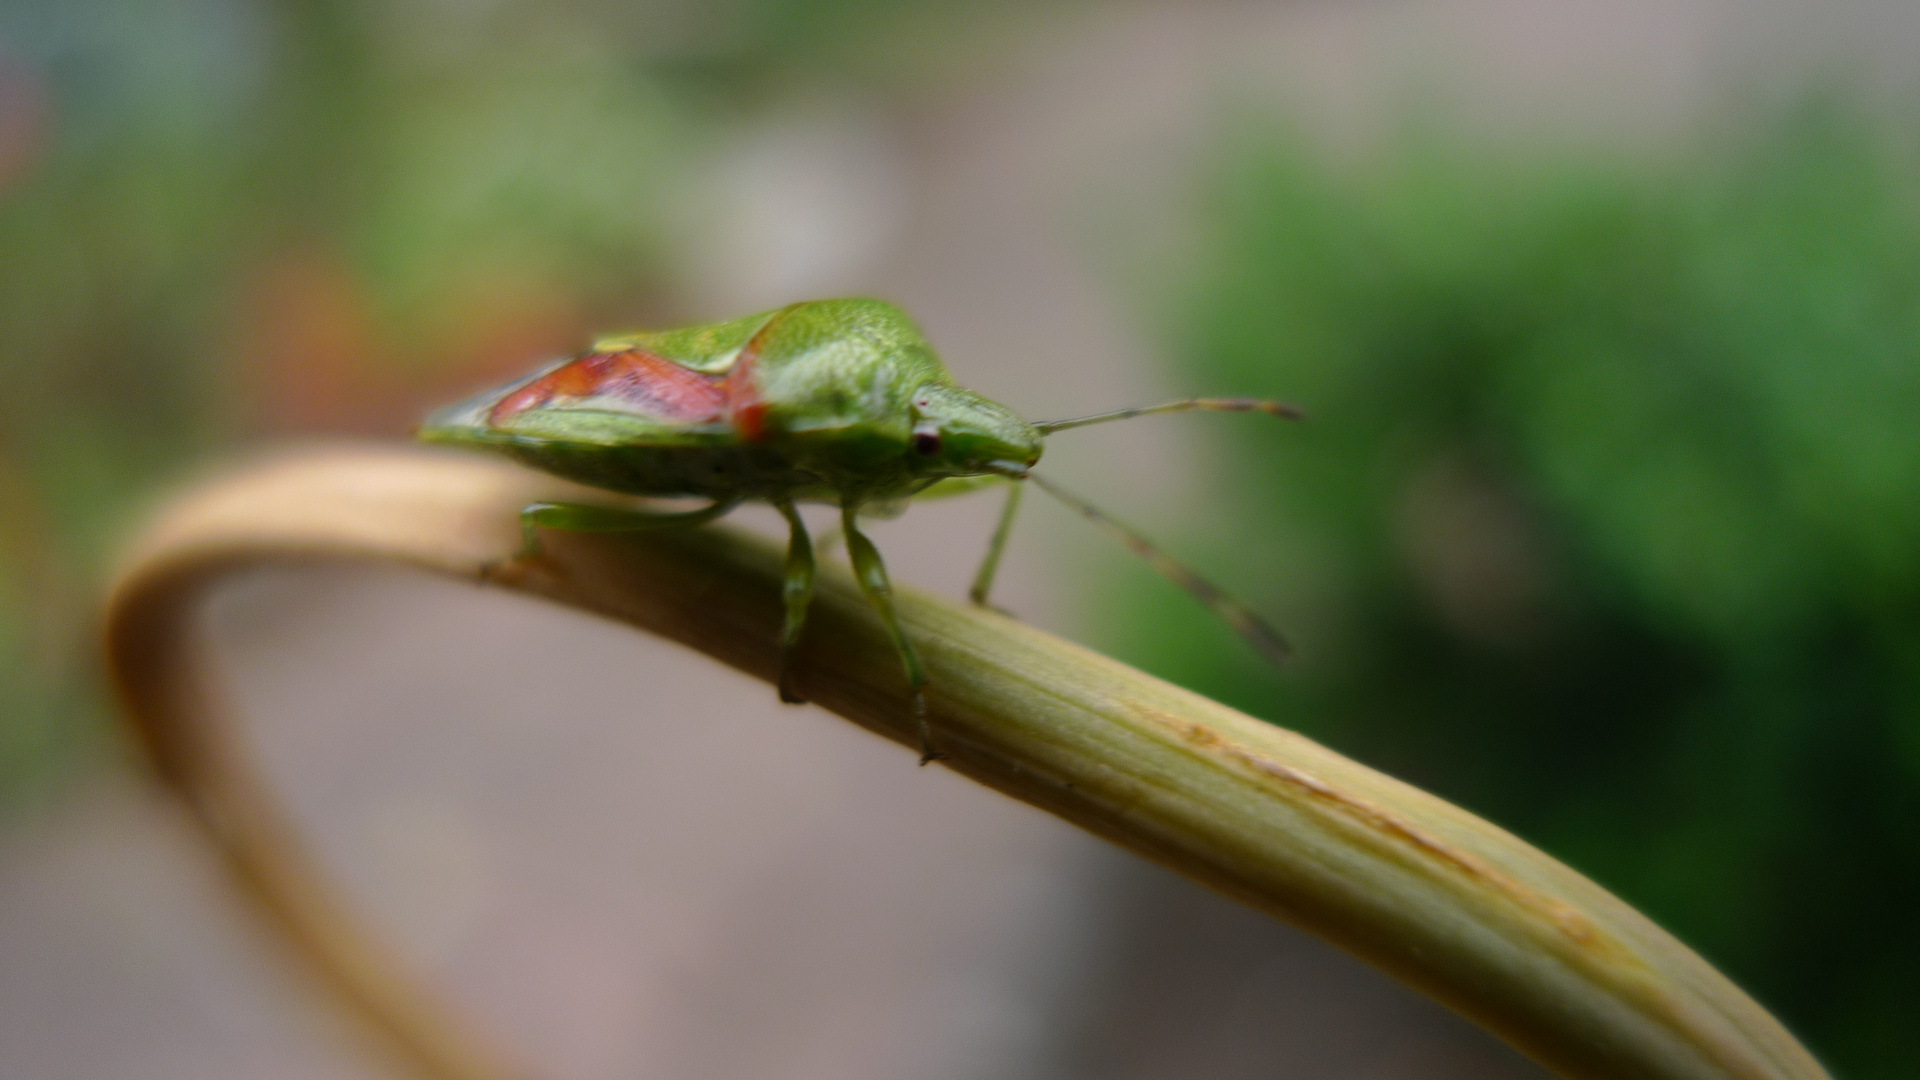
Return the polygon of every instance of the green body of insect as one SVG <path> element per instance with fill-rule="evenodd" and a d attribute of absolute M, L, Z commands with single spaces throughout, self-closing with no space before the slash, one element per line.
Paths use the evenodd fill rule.
<path fill-rule="evenodd" d="M 856 578 L 896 644 L 914 697 L 924 760 L 936 757 L 924 715 L 924 675 L 917 653 L 894 615 L 886 573 L 878 551 L 858 528 L 856 519 L 915 496 L 1003 479 L 1015 482 L 971 595 L 983 605 L 1026 478 L 1032 480 L 1111 531 L 1273 656 L 1286 648 L 1250 611 L 1171 561 L 1137 534 L 1031 472 L 1049 431 L 1142 414 L 1198 408 L 1297 415 L 1287 406 L 1241 399 L 1194 399 L 1074 420 L 1035 424 L 956 383 L 910 320 L 894 306 L 873 299 L 807 301 L 735 321 L 685 329 L 601 338 L 589 351 L 432 415 L 419 432 L 426 441 L 493 450 L 586 485 L 632 495 L 705 497 L 712 505 L 680 514 L 569 504 L 535 504 L 522 513 L 531 551 L 537 528 L 620 531 L 692 525 L 717 518 L 743 501 L 766 501 L 782 512 L 790 527 L 779 685 L 782 700 L 798 703 L 792 661 L 813 591 L 813 548 L 795 502 L 837 504 Z"/>

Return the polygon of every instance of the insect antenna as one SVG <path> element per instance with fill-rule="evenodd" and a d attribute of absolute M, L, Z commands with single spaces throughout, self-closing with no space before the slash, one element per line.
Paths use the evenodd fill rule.
<path fill-rule="evenodd" d="M 1279 401 L 1245 398 L 1189 398 L 1143 407 L 1136 407 L 1082 417 L 1033 424 L 1043 435 L 1079 427 L 1147 415 L 1191 411 L 1260 412 L 1286 419 L 1305 419 L 1304 412 L 1294 405 Z"/>
<path fill-rule="evenodd" d="M 1283 636 L 1246 605 L 1226 593 L 1217 586 L 1177 562 L 1146 537 L 1046 478 L 1029 471 L 1024 475 L 1052 497 L 1074 510 L 1117 539 L 1134 553 L 1145 559 L 1154 570 L 1197 599 L 1271 662 L 1279 665 L 1289 659 L 1292 649 Z"/>

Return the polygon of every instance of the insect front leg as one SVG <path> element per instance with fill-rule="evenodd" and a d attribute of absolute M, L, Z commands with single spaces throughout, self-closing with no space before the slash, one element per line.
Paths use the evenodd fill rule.
<path fill-rule="evenodd" d="M 791 688 L 791 678 L 794 656 L 803 632 L 814 589 L 815 563 L 812 545 L 803 520 L 790 500 L 781 500 L 775 504 L 790 525 L 790 544 L 786 563 L 783 587 L 785 618 L 780 644 L 777 687 L 782 702 L 801 705 L 806 700 Z"/>
<path fill-rule="evenodd" d="M 890 583 L 879 551 L 858 528 L 856 521 L 856 504 L 849 501 L 842 504 L 842 527 L 857 580 L 870 605 L 874 608 L 893 641 L 902 662 L 912 694 L 912 702 L 921 745 L 921 765 L 943 756 L 933 746 L 923 690 L 927 680 L 918 655 L 899 622 L 893 605 Z"/>
<path fill-rule="evenodd" d="M 986 554 L 977 572 L 969 592 L 970 601 L 979 606 L 990 607 L 989 594 L 1024 491 L 1024 486 L 1019 480 L 1009 481 L 1009 491 Z"/>
<path fill-rule="evenodd" d="M 609 532 L 646 531 L 697 525 L 719 518 L 738 505 L 737 499 L 715 503 L 708 507 L 686 512 L 658 513 L 625 508 L 580 504 L 540 502 L 528 505 L 520 514 L 523 542 L 522 557 L 532 557 L 541 553 L 536 530 L 545 528 L 568 531 Z"/>

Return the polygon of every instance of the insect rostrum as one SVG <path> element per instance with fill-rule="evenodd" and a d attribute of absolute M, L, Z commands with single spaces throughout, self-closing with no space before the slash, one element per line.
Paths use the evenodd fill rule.
<path fill-rule="evenodd" d="M 1299 415 L 1287 405 L 1243 399 L 1193 399 L 1054 423 L 1029 423 L 1004 406 L 958 385 L 911 321 L 897 307 L 871 298 L 804 302 L 724 323 L 600 338 L 589 350 L 432 415 L 418 433 L 425 441 L 492 450 L 585 485 L 630 495 L 705 497 L 711 505 L 683 514 L 572 504 L 535 504 L 521 515 L 533 551 L 536 528 L 628 532 L 712 521 L 745 500 L 770 502 L 790 526 L 779 681 L 781 699 L 795 703 L 792 658 L 803 629 L 815 579 L 812 546 L 795 502 L 837 504 L 856 578 L 896 645 L 914 698 L 924 761 L 937 756 L 925 721 L 923 672 L 917 653 L 895 618 L 884 563 L 856 522 L 862 510 L 1010 481 L 1009 499 L 971 596 L 983 605 L 1023 487 L 1051 431 L 1150 413 L 1200 409 Z M 1162 572 L 1214 609 L 1270 656 L 1285 653 L 1281 639 L 1249 611 L 1089 505 L 1041 480 L 1043 487 L 1118 534 Z"/>

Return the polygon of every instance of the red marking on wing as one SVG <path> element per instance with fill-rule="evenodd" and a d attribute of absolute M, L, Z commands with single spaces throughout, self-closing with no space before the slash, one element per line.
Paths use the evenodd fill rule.
<path fill-rule="evenodd" d="M 741 401 L 733 403 L 731 420 L 736 433 L 742 441 L 752 443 L 764 442 L 769 434 L 766 421 L 767 404 L 763 401 L 757 400 Z"/>
<path fill-rule="evenodd" d="M 635 413 L 669 421 L 691 424 L 719 420 L 729 406 L 729 392 L 722 378 L 694 371 L 662 357 L 636 350 L 613 353 L 587 353 L 502 398 L 489 413 L 489 424 L 497 426 L 517 415 L 559 399 L 612 398 L 631 408 Z"/>
<path fill-rule="evenodd" d="M 764 442 L 771 433 L 767 424 L 768 403 L 760 396 L 757 375 L 757 363 L 759 351 L 765 337 L 784 315 L 784 309 L 769 319 L 740 350 L 725 379 L 726 409 L 732 426 L 740 440 L 750 443 Z"/>

